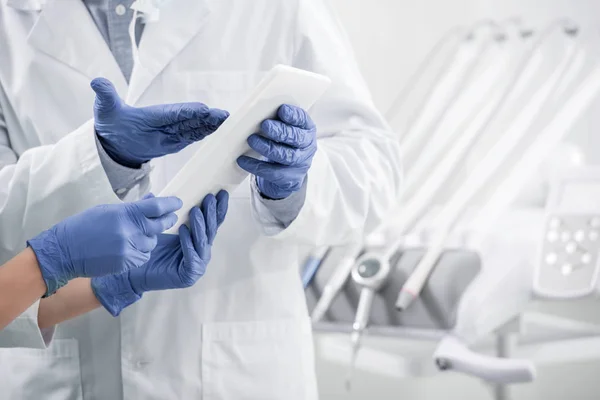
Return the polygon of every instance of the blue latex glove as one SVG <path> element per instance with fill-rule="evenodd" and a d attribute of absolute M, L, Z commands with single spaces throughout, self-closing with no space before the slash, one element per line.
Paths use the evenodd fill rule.
<path fill-rule="evenodd" d="M 278 120 L 264 120 L 260 127 L 260 134 L 253 134 L 248 139 L 249 146 L 266 159 L 259 160 L 246 156 L 241 156 L 237 161 L 241 168 L 256 176 L 257 186 L 262 195 L 271 199 L 282 199 L 301 189 L 312 161 L 313 157 L 317 150 L 316 127 L 308 114 L 302 109 L 289 105 L 282 105 L 278 110 L 277 114 Z"/>
<path fill-rule="evenodd" d="M 155 158 L 178 152 L 190 144 L 202 139 L 216 130 L 230 114 L 226 110 L 212 109 L 201 103 L 185 103 L 158 105 L 139 108 L 129 106 L 119 97 L 112 83 L 104 78 L 96 78 L 90 84 L 96 95 L 94 107 L 95 129 L 102 145 L 111 158 L 120 164 L 133 168 L 137 168 L 143 163 Z"/>
<path fill-rule="evenodd" d="M 92 288 L 97 298 L 105 308 L 114 316 L 118 316 L 123 309 L 140 299 L 144 292 L 159 290 L 186 288 L 195 284 L 204 274 L 211 257 L 211 248 L 219 226 L 223 223 L 227 211 L 229 194 L 225 191 L 220 191 L 217 196 L 209 195 L 204 199 L 200 207 L 194 207 L 190 212 L 190 230 L 183 224 L 179 230 L 179 235 L 162 234 L 158 236 L 158 244 L 152 253 L 149 262 L 140 268 L 130 270 L 124 274 L 107 276 L 92 279 Z"/>
<path fill-rule="evenodd" d="M 182 201 L 174 196 L 165 198 L 151 198 L 129 203 L 97 206 L 81 213 L 68 218 L 40 234 L 27 242 L 35 253 L 47 288 L 46 296 L 50 295 L 75 277 L 89 277 L 123 273 L 128 270 L 139 267 L 149 260 L 151 252 L 157 244 L 157 235 L 175 224 L 178 218 L 173 212 L 182 207 Z"/>

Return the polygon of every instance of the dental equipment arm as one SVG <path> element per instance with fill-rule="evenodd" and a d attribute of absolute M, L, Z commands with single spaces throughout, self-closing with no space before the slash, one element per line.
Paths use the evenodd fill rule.
<path fill-rule="evenodd" d="M 387 231 L 392 225 L 396 225 L 395 232 L 402 236 L 391 246 L 388 254 L 392 254 L 402 243 L 403 239 L 402 235 L 410 231 L 420 219 L 430 206 L 435 196 L 449 179 L 452 173 L 465 154 L 482 135 L 486 132 L 497 113 L 512 102 L 516 102 L 522 97 L 527 85 L 537 73 L 542 61 L 539 49 L 553 30 L 548 28 L 533 45 L 515 70 L 515 73 L 506 89 L 499 100 L 488 105 L 494 109 L 490 112 L 490 107 L 484 108 L 477 118 L 483 120 L 473 122 L 456 143 L 432 172 L 428 169 L 423 170 L 420 179 L 413 179 L 413 174 L 409 174 L 409 181 L 414 183 L 420 180 L 426 179 L 413 196 L 409 198 L 404 206 L 399 219 L 389 218 L 380 225 L 375 232 Z"/>
<path fill-rule="evenodd" d="M 444 75 L 447 66 L 456 55 L 458 48 L 462 42 L 469 39 L 463 27 L 454 27 L 448 31 L 428 53 L 412 75 L 408 79 L 406 84 L 392 103 L 385 115 L 386 119 L 394 126 L 393 122 L 396 118 L 398 113 L 402 111 L 406 108 L 405 101 L 411 97 L 411 103 L 415 100 L 409 95 L 417 88 L 417 84 L 423 77 L 427 69 L 444 50 L 451 45 L 450 54 L 445 57 L 441 60 L 441 68 L 437 73 L 430 86 L 427 90 L 421 102 L 416 107 L 416 115 L 418 115 L 418 110 L 423 108 L 426 102 L 431 96 L 433 91 Z M 412 125 L 412 121 L 408 120 L 408 125 Z M 406 127 L 400 130 L 404 132 Z"/>
<path fill-rule="evenodd" d="M 578 66 L 574 61 L 578 54 L 575 43 L 571 45 L 563 62 L 533 99 L 524 112 L 520 113 L 511 126 L 488 153 L 462 186 L 457 190 L 443 210 L 430 248 L 427 254 L 403 287 L 398 297 L 397 306 L 400 310 L 406 309 L 419 293 L 442 251 L 445 242 L 454 224 L 473 198 L 481 191 L 490 185 L 490 181 L 502 171 L 503 164 L 528 131 L 530 125 L 545 106 L 547 102 L 556 92 L 565 76 L 579 72 L 578 68 L 572 69 L 573 65 Z"/>
<path fill-rule="evenodd" d="M 311 320 L 313 324 L 319 322 L 324 316 L 335 299 L 342 289 L 348 278 L 351 272 L 356 260 L 362 249 L 362 244 L 356 243 L 350 245 L 345 248 L 346 255 L 339 262 L 337 267 L 325 286 L 319 299 L 311 314 Z"/>
<path fill-rule="evenodd" d="M 600 92 L 600 70 L 596 67 L 577 88 L 575 93 L 548 124 L 533 145 L 528 148 L 526 152 L 510 172 L 509 178 L 500 185 L 498 189 L 508 189 L 511 194 L 517 192 L 516 188 L 526 183 L 526 177 L 520 175 L 526 171 L 536 171 L 536 167 L 543 158 L 543 154 L 555 145 L 567 133 L 574 123 L 598 96 Z M 492 357 L 473 357 L 462 347 L 453 354 L 453 347 L 445 345 L 452 339 L 448 338 L 440 346 L 441 350 L 436 353 L 436 357 L 445 358 L 452 358 L 456 361 L 449 365 L 452 369 L 497 382 L 512 382 L 516 380 L 521 381 L 522 375 L 517 370 L 523 371 L 523 365 L 519 363 L 515 364 L 513 360 L 497 360 Z M 514 302 L 512 310 L 503 310 L 503 313 L 508 319 L 522 310 L 518 308 L 531 296 L 531 281 L 526 284 L 522 282 L 523 287 L 511 288 L 511 297 L 522 297 L 520 301 Z M 519 283 L 524 280 L 531 280 L 530 269 L 526 267 L 533 259 L 528 257 L 522 260 L 515 272 L 520 275 L 520 279 L 510 278 L 509 272 L 505 272 L 505 277 L 500 280 L 495 278 L 493 284 L 497 286 L 507 287 L 505 282 Z M 464 340 L 463 336 L 474 329 L 474 324 L 482 324 L 481 317 L 469 322 L 465 321 L 464 311 L 459 311 L 459 318 L 463 320 L 455 334 L 456 339 Z M 507 195 L 499 200 L 493 199 L 489 209 L 502 209 L 511 196 Z M 486 326 L 487 331 L 493 328 L 488 322 Z M 521 250 L 511 248 L 516 254 Z M 486 288 L 477 287 L 480 292 Z M 474 302 L 472 295 L 468 300 Z M 496 268 L 502 268 L 499 264 Z M 496 312 L 492 310 L 488 313 Z"/>
<path fill-rule="evenodd" d="M 490 21 L 485 24 L 491 26 L 496 32 L 490 37 L 486 37 L 479 43 L 475 34 L 476 28 L 472 30 L 466 38 L 468 46 L 458 51 L 452 64 L 453 68 L 448 71 L 433 90 L 430 99 L 407 129 L 406 135 L 402 137 L 401 144 L 404 157 L 405 170 L 410 171 L 412 165 L 425 141 L 430 137 L 429 132 L 439 126 L 456 99 L 460 96 L 467 82 L 471 80 L 480 63 L 484 59 L 483 55 L 497 42 L 505 39 L 505 33 L 499 30 L 498 26 Z"/>

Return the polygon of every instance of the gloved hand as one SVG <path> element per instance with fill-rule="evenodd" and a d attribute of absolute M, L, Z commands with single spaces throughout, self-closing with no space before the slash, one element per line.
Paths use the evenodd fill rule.
<path fill-rule="evenodd" d="M 145 199 L 136 202 L 108 205 L 100 205 L 66 219 L 27 242 L 36 255 L 47 289 L 46 296 L 50 295 L 75 277 L 89 277 L 120 273 L 139 267 L 148 261 L 151 252 L 157 244 L 157 235 L 175 224 L 178 218 L 173 212 L 182 207 L 182 201 L 175 197 Z"/>
<path fill-rule="evenodd" d="M 158 290 L 186 288 L 195 284 L 199 278 L 203 276 L 211 257 L 211 249 L 218 227 L 223 223 L 228 207 L 228 192 L 220 191 L 217 196 L 211 195 L 206 196 L 200 207 L 194 207 L 190 212 L 190 230 L 183 224 L 179 230 L 179 235 L 162 234 L 158 236 L 158 244 L 152 253 L 149 261 L 142 268 L 132 269 L 125 273 L 118 275 L 111 275 L 92 279 L 92 288 L 98 300 L 113 316 L 118 316 L 123 309 L 140 299 L 144 292 Z"/>
<path fill-rule="evenodd" d="M 267 161 L 262 161 L 246 156 L 239 157 L 237 161 L 241 168 L 256 176 L 258 188 L 262 195 L 271 199 L 284 199 L 301 188 L 311 165 L 312 159 L 317 150 L 316 127 L 307 112 L 297 107 L 289 105 L 282 105 L 278 110 L 277 114 L 278 120 L 266 120 L 261 123 L 260 134 L 253 134 L 248 139 L 248 143 L 251 148 L 264 157 Z"/>
<path fill-rule="evenodd" d="M 191 143 L 198 141 L 215 131 L 229 115 L 227 111 L 212 109 L 201 103 L 184 103 L 157 105 L 140 108 L 132 107 L 124 103 L 117 93 L 112 83 L 104 78 L 96 78 L 90 84 L 96 95 L 94 107 L 95 128 L 101 144 L 112 159 L 123 165 L 134 168 L 152 159 L 180 151 Z"/>

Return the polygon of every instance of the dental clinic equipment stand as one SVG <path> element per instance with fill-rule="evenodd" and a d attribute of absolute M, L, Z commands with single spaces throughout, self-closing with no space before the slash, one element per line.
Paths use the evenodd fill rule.
<path fill-rule="evenodd" d="M 577 87 L 568 99 L 525 152 L 519 160 L 510 170 L 508 177 L 498 187 L 497 191 L 488 204 L 482 209 L 480 214 L 486 224 L 498 217 L 498 212 L 506 208 L 534 173 L 546 154 L 568 133 L 573 125 L 599 95 L 600 91 L 600 69 L 595 65 L 593 69 Z M 485 377 L 489 381 L 502 383 L 509 382 L 522 381 L 528 377 L 523 375 L 524 370 L 518 371 L 523 366 L 515 364 L 515 360 L 496 360 L 476 355 L 468 350 L 462 342 L 461 333 L 457 332 L 452 336 L 445 339 L 441 342 L 435 355 L 435 359 L 445 364 L 449 368 L 475 376 L 481 377 L 482 366 L 486 366 L 493 375 Z M 518 315 L 523 309 L 505 310 L 507 315 Z M 516 293 L 507 294 L 506 289 L 513 289 L 503 284 L 502 295 L 511 297 Z M 528 293 L 515 294 L 525 299 Z M 458 318 L 467 318 L 462 311 Z M 463 323 L 463 329 L 470 326 L 466 323 Z M 491 216 L 483 213 L 492 211 Z M 489 323 L 488 329 L 492 327 Z"/>
<path fill-rule="evenodd" d="M 464 184 L 458 189 L 445 206 L 436 220 L 436 229 L 429 246 L 429 250 L 415 271 L 408 280 L 400 293 L 396 304 L 399 310 L 406 309 L 415 298 L 419 295 L 420 291 L 433 268 L 455 223 L 462 214 L 472 199 L 481 191 L 490 186 L 490 182 L 505 168 L 504 163 L 528 132 L 528 128 L 543 109 L 548 100 L 553 96 L 560 87 L 560 83 L 569 74 L 575 73 L 571 67 L 579 53 L 577 43 L 571 43 L 569 47 L 563 64 L 558 67 L 553 75 L 536 94 L 533 101 L 524 108 L 524 112 L 517 116 L 514 122 L 469 176 Z M 546 39 L 543 34 L 537 44 L 541 43 Z M 526 59 L 525 65 L 530 60 Z"/>

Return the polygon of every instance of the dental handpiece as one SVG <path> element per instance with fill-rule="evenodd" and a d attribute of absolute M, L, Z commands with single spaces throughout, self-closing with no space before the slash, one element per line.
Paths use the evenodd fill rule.
<path fill-rule="evenodd" d="M 361 257 L 352 268 L 352 277 L 354 281 L 361 289 L 360 295 L 351 335 L 351 370 L 356 360 L 362 336 L 368 324 L 374 298 L 376 293 L 385 283 L 390 275 L 391 269 L 389 258 L 382 255 L 372 253 L 368 253 Z M 347 382 L 347 387 L 349 387 L 349 381 L 351 374 Z"/>
<path fill-rule="evenodd" d="M 351 273 L 352 267 L 354 266 L 356 259 L 362 250 L 362 244 L 356 243 L 348 246 L 347 253 L 339 263 L 323 290 L 321 295 L 311 315 L 311 319 L 312 323 L 318 323 L 324 316 L 337 296 L 340 292 Z"/>

